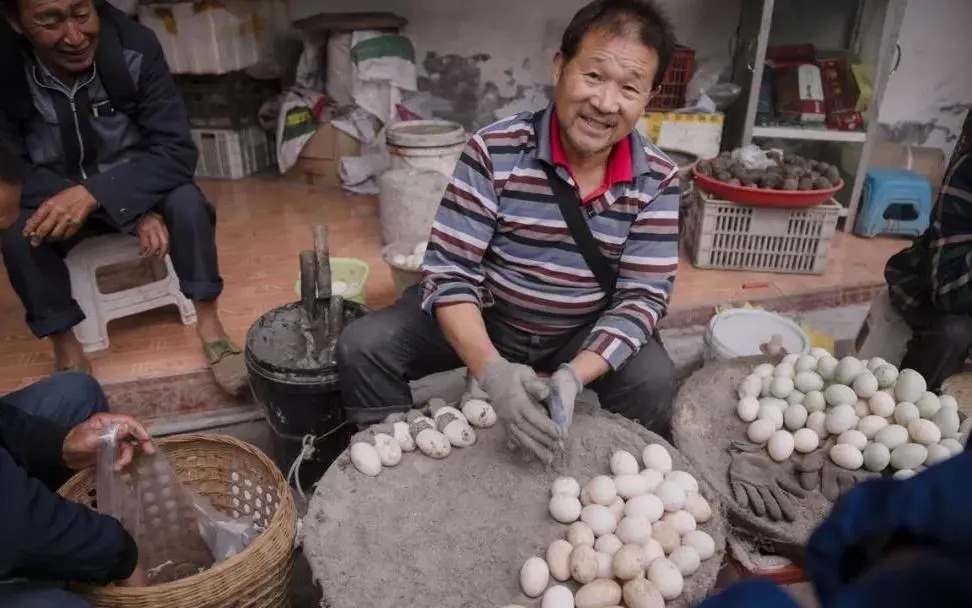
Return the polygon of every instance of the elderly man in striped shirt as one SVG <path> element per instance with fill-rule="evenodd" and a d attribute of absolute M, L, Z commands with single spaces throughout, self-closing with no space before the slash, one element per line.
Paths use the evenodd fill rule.
<path fill-rule="evenodd" d="M 598 394 L 602 405 L 667 437 L 674 389 L 674 366 L 657 337 L 657 326 L 667 309 L 678 262 L 679 181 L 675 164 L 634 130 L 671 58 L 675 43 L 671 24 L 650 0 L 594 0 L 575 15 L 564 33 L 553 71 L 554 102 L 544 110 L 516 115 L 483 128 L 471 138 L 457 164 L 434 221 L 423 266 L 423 283 L 407 291 L 395 305 L 350 324 L 340 339 L 338 355 L 346 412 L 351 421 L 367 424 L 412 407 L 408 380 L 464 365 L 488 395 L 511 441 L 549 463 L 567 435 L 577 394 L 587 385 Z M 551 372 L 549 379 L 538 378 L 537 372 Z"/>

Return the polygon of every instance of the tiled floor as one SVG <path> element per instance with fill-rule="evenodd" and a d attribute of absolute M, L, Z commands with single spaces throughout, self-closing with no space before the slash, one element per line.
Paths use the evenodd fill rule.
<path fill-rule="evenodd" d="M 226 285 L 220 304 L 222 317 L 231 336 L 241 343 L 250 324 L 264 311 L 294 299 L 299 250 L 312 247 L 312 226 L 324 222 L 330 227 L 332 256 L 361 258 L 372 267 L 367 292 L 369 306 L 381 308 L 396 298 L 390 272 L 379 256 L 381 241 L 376 200 L 269 179 L 250 179 L 238 181 L 204 181 L 203 188 L 219 208 L 218 241 L 222 274 Z M 884 263 L 889 255 L 905 246 L 905 241 L 879 239 L 867 241 L 840 233 L 831 252 L 830 268 L 824 276 L 807 276 L 700 270 L 693 267 L 684 252 L 668 324 L 684 324 L 705 321 L 714 305 L 731 301 L 770 299 L 776 307 L 816 308 L 866 300 L 881 281 Z M 192 327 L 183 327 L 175 310 L 162 309 L 110 323 L 111 348 L 92 357 L 95 375 L 106 384 L 198 371 L 206 366 Z M 4 276 L 0 280 L 0 393 L 12 390 L 48 374 L 53 364 L 49 345 L 32 337 L 25 324 L 21 306 Z"/>

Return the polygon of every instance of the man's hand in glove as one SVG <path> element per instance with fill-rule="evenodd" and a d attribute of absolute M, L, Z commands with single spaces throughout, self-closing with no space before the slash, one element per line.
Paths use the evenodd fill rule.
<path fill-rule="evenodd" d="M 735 501 L 741 505 L 747 505 L 755 515 L 775 521 L 792 522 L 796 516 L 796 507 L 794 498 L 803 499 L 807 493 L 799 486 L 789 470 L 783 465 L 773 462 L 766 453 L 763 446 L 740 441 L 732 443 L 729 450 L 731 461 L 729 471 L 729 480 Z"/>
<path fill-rule="evenodd" d="M 574 368 L 569 363 L 563 363 L 551 377 L 549 381 L 550 394 L 548 401 L 548 406 L 551 416 L 560 428 L 564 436 L 567 435 L 572 419 L 577 396 L 583 388 L 583 383 Z"/>
<path fill-rule="evenodd" d="M 829 457 L 830 448 L 835 444 L 831 438 L 815 451 L 800 458 L 794 458 L 794 467 L 797 473 L 800 485 L 804 490 L 811 491 L 819 489 L 827 500 L 833 503 L 842 495 L 862 480 L 879 475 L 865 470 L 852 471 L 836 465 Z"/>
<path fill-rule="evenodd" d="M 559 449 L 562 441 L 562 434 L 556 423 L 549 417 L 541 404 L 548 398 L 550 390 L 546 382 L 542 381 L 530 367 L 520 364 L 514 364 L 500 357 L 487 366 L 481 382 L 483 388 L 488 395 L 499 419 L 511 440 L 529 451 L 546 464 L 552 463 L 555 451 Z"/>

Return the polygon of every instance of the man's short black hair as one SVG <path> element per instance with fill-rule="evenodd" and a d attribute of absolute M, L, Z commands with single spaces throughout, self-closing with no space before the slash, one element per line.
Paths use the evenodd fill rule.
<path fill-rule="evenodd" d="M 666 15 L 661 11 L 653 0 L 593 0 L 576 13 L 564 32 L 561 43 L 560 52 L 564 62 L 569 62 L 576 54 L 584 37 L 593 30 L 602 30 L 615 35 L 629 35 L 635 37 L 645 46 L 654 50 L 658 54 L 659 64 L 653 85 L 657 86 L 661 83 L 675 50 L 676 40 L 673 25 Z"/>
<path fill-rule="evenodd" d="M 9 143 L 0 138 L 0 181 L 7 184 L 19 186 L 23 181 L 25 170 L 25 166 L 23 161 L 13 149 Z"/>

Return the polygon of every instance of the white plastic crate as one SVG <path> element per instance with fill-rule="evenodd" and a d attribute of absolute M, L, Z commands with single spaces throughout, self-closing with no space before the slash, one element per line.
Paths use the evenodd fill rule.
<path fill-rule="evenodd" d="M 689 208 L 686 235 L 695 266 L 704 269 L 726 269 L 801 274 L 823 274 L 826 270 L 829 253 L 842 206 L 833 200 L 811 208 L 778 208 L 756 207 L 715 199 L 696 188 L 696 200 Z"/>
<path fill-rule="evenodd" d="M 286 0 L 225 0 L 219 3 L 205 2 L 168 2 L 140 4 L 138 8 L 139 21 L 154 32 L 160 43 L 171 72 L 177 74 L 224 74 L 253 66 L 273 53 L 278 32 L 288 29 L 290 22 Z"/>
<path fill-rule="evenodd" d="M 196 175 L 202 177 L 239 179 L 269 167 L 275 162 L 275 150 L 272 136 L 255 125 L 241 130 L 199 129 L 192 129 L 192 136 L 199 152 Z"/>

